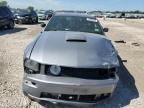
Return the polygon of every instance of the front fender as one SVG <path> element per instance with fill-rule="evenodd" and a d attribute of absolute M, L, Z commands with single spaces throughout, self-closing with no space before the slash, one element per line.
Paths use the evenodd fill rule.
<path fill-rule="evenodd" d="M 25 48 L 24 53 L 24 58 L 23 56 L 24 59 L 27 58 L 29 59 L 31 55 L 33 49 L 36 43 L 41 35 L 41 33 L 39 33 L 33 41 Z"/>

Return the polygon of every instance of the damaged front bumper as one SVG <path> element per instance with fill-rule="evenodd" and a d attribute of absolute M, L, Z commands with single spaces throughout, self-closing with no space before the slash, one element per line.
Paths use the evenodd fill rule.
<path fill-rule="evenodd" d="M 115 77 L 113 78 L 102 80 L 91 80 L 78 78 L 62 77 L 56 77 L 38 74 L 37 75 L 33 75 L 25 74 L 23 82 L 23 92 L 31 98 L 37 101 L 48 101 L 54 103 L 58 103 L 77 104 L 95 104 L 98 100 L 111 96 L 116 86 L 119 79 L 117 75 L 115 73 Z"/>

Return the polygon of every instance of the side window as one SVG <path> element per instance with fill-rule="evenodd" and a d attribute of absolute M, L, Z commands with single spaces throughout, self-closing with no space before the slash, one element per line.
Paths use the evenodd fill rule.
<path fill-rule="evenodd" d="M 8 14 L 12 15 L 12 13 L 9 8 L 5 8 L 5 9 L 7 13 Z"/>
<path fill-rule="evenodd" d="M 0 10 L 0 16 L 8 16 L 10 14 L 11 16 L 11 13 L 9 9 L 5 7 L 1 7 Z"/>
<path fill-rule="evenodd" d="M 34 10 L 32 13 L 33 16 L 37 16 L 36 12 Z"/>

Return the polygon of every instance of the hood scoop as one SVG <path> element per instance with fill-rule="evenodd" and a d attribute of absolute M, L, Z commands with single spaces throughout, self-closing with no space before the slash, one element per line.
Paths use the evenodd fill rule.
<path fill-rule="evenodd" d="M 66 34 L 65 40 L 68 42 L 87 42 L 87 40 L 86 36 L 85 36 L 81 34 L 68 34 L 67 36 Z"/>

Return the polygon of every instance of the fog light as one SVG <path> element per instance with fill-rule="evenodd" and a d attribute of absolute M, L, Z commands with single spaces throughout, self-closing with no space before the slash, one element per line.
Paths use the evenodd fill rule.
<path fill-rule="evenodd" d="M 71 96 L 69 96 L 70 101 L 72 99 L 74 98 Z"/>
<path fill-rule="evenodd" d="M 51 74 L 56 76 L 60 75 L 61 71 L 61 67 L 59 66 L 54 65 L 50 67 L 50 72 Z"/>

